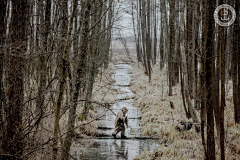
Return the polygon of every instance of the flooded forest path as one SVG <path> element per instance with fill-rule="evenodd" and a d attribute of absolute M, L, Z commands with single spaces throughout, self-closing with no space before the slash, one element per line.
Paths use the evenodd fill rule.
<path fill-rule="evenodd" d="M 133 159 L 146 150 L 147 151 L 153 151 L 159 146 L 156 140 L 148 139 L 141 138 L 141 125 L 140 121 L 141 113 L 140 108 L 133 106 L 134 99 L 130 98 L 134 96 L 134 94 L 129 88 L 131 81 L 131 74 L 128 72 L 131 68 L 131 64 L 124 63 L 120 63 L 116 65 L 116 69 L 112 76 L 115 81 L 111 86 L 115 88 L 120 91 L 120 94 L 115 95 L 117 100 L 112 106 L 111 111 L 106 109 L 106 110 L 102 112 L 106 112 L 105 116 L 98 120 L 99 126 L 99 131 L 107 137 L 101 137 L 90 139 L 79 139 L 78 141 L 82 147 L 77 153 L 77 158 L 83 160 L 87 159 L 92 160 L 94 159 L 99 160 L 105 160 L 124 159 L 131 160 Z M 129 128 L 126 128 L 125 135 L 129 138 L 125 139 L 120 139 L 120 132 L 115 140 L 111 135 L 114 129 L 115 115 L 111 112 L 113 111 L 115 114 L 123 108 L 121 107 L 127 107 L 128 111 L 127 116 L 129 120 Z M 103 115 L 100 112 L 99 115 Z"/>

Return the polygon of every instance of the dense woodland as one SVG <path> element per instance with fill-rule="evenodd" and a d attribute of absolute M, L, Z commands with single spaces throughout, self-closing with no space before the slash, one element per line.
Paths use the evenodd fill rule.
<path fill-rule="evenodd" d="M 46 156 L 50 159 L 71 159 L 70 150 L 74 135 L 75 119 L 80 117 L 81 121 L 86 120 L 92 105 L 92 97 L 95 78 L 101 76 L 102 72 L 108 68 L 112 56 L 111 47 L 114 23 L 118 20 L 116 4 L 122 3 L 120 0 L 0 0 L 0 7 L 0 103 L 0 159 L 32 159 L 37 155 Z M 168 74 L 168 93 L 171 97 L 173 93 L 172 88 L 177 85 L 181 86 L 181 93 L 186 118 L 191 119 L 197 124 L 195 130 L 201 135 L 206 159 L 216 159 L 215 150 L 221 149 L 221 159 L 225 159 L 225 138 L 224 111 L 226 107 L 225 85 L 231 83 L 233 88 L 232 98 L 234 106 L 235 124 L 240 123 L 240 21 L 239 7 L 240 3 L 238 0 L 179 0 L 128 0 L 129 7 L 127 12 L 131 17 L 138 65 L 143 67 L 150 84 L 153 66 L 159 66 L 159 73 L 162 69 L 167 68 Z M 218 5 L 226 3 L 230 5 L 236 10 L 236 20 L 230 27 L 222 27 L 216 24 L 214 18 L 214 11 Z M 61 130 L 61 119 L 64 115 L 67 119 L 64 130 Z M 81 115 L 76 115 L 76 109 L 81 104 Z M 48 139 L 41 138 L 43 134 L 48 134 Z M 215 147 L 217 143 L 221 144 L 219 148 Z M 48 152 L 42 151 L 47 148 Z"/>
<path fill-rule="evenodd" d="M 149 77 L 149 84 L 151 81 L 151 72 L 152 68 L 157 62 L 157 57 L 159 56 L 160 71 L 166 64 L 168 69 L 168 79 L 169 95 L 172 96 L 172 87 L 180 83 L 185 113 L 187 118 L 192 118 L 194 123 L 201 123 L 201 128 L 196 127 L 197 132 L 201 130 L 202 138 L 202 143 L 205 148 L 206 159 L 215 159 L 215 146 L 214 129 L 215 125 L 221 148 L 221 159 L 225 159 L 224 144 L 225 139 L 224 132 L 224 108 L 226 107 L 225 92 L 225 84 L 232 80 L 233 92 L 233 98 L 235 118 L 235 123 L 240 123 L 240 114 L 239 110 L 240 106 L 239 97 L 240 93 L 239 44 L 239 1 L 233 1 L 215 0 L 211 1 L 199 0 L 195 1 L 191 0 L 183 1 L 168 0 L 152 1 L 139 0 L 132 3 L 132 12 L 135 24 L 135 36 L 138 62 L 144 66 L 145 72 Z M 214 11 L 218 5 L 227 3 L 235 8 L 236 12 L 236 20 L 234 24 L 228 27 L 221 27 L 216 24 L 214 18 Z M 201 115 L 198 118 L 195 109 L 200 110 Z M 160 34 L 158 34 L 158 26 L 160 26 Z M 204 126 L 208 126 L 206 130 Z M 204 136 L 206 132 L 207 137 Z"/>

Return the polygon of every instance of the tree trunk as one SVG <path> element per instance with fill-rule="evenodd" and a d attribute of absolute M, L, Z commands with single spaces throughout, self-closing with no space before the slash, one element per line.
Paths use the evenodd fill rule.
<path fill-rule="evenodd" d="M 221 156 L 221 160 L 224 160 L 225 158 L 225 150 L 224 143 L 225 139 L 224 130 L 224 109 L 226 104 L 225 101 L 225 46 L 226 48 L 225 43 L 226 45 L 225 29 L 223 27 L 221 30 L 221 62 L 221 103 L 219 119 L 220 126 L 220 140 Z"/>
<path fill-rule="evenodd" d="M 207 27 L 208 20 L 205 18 L 203 19 L 202 20 L 202 28 L 201 26 L 202 34 L 202 38 L 201 43 L 202 41 L 202 46 L 200 52 L 201 52 L 200 69 L 200 83 L 199 88 L 200 92 L 201 110 L 201 129 L 202 143 L 204 148 L 205 154 L 205 158 L 207 157 L 207 153 L 205 137 L 205 133 L 206 115 L 206 87 L 205 82 L 206 68 L 206 52 L 205 54 L 206 49 L 207 39 L 208 37 L 206 36 L 208 32 L 208 25 Z M 208 13 L 205 11 L 208 11 L 205 6 L 206 6 L 206 1 L 202 1 L 201 6 L 201 17 L 202 17 L 206 17 Z"/>
<path fill-rule="evenodd" d="M 189 93 L 192 100 L 193 96 L 193 70 L 192 66 L 193 52 L 193 19 L 193 0 L 187 0 L 187 20 L 186 27 L 187 27 L 186 31 L 187 35 L 187 43 L 185 44 L 187 48 L 186 51 L 186 58 L 188 78 L 189 79 L 188 83 L 189 89 Z"/>
<path fill-rule="evenodd" d="M 170 48 L 168 56 L 168 73 L 169 89 L 169 96 L 170 96 L 174 95 L 172 93 L 173 79 L 174 71 L 173 64 L 173 60 L 175 41 L 175 29 L 174 25 L 175 21 L 175 0 L 170 0 L 170 45 L 169 43 L 170 47 Z"/>
<path fill-rule="evenodd" d="M 105 53 L 106 55 L 104 62 L 105 70 L 108 66 L 109 59 L 110 49 L 112 39 L 112 35 L 111 32 L 112 34 L 111 30 L 112 32 L 113 19 L 114 7 L 111 1 L 112 0 L 109 0 L 108 4 L 110 8 L 109 7 L 108 16 L 108 23 L 107 36 L 106 34 L 107 40 L 107 52 Z"/>
<path fill-rule="evenodd" d="M 226 105 L 225 98 L 225 63 L 226 39 L 227 39 L 226 35 L 226 31 L 225 27 L 220 27 L 220 39 L 217 40 L 220 40 L 220 46 L 217 46 L 220 48 L 221 58 L 221 105 L 219 109 L 219 119 L 220 139 L 221 156 L 221 160 L 225 160 L 225 143 L 224 145 L 225 139 L 224 122 L 224 109 Z M 223 4 L 223 0 L 220 0 L 220 4 Z M 219 93 L 216 94 L 219 95 Z M 221 14 L 223 13 L 222 11 Z"/>
<path fill-rule="evenodd" d="M 215 64 L 213 60 L 214 54 L 214 35 L 213 30 L 215 26 L 213 16 L 208 16 L 207 21 L 208 26 L 207 27 L 207 35 L 206 54 L 206 83 L 207 99 L 206 103 L 207 111 L 207 157 L 205 157 L 209 160 L 213 160 L 216 158 L 215 155 L 215 148 L 214 129 L 214 117 L 213 112 L 214 94 L 214 90 L 213 86 L 214 80 L 214 75 L 213 75 L 215 68 Z M 216 2 L 214 1 L 206 1 L 207 15 L 213 15 L 214 11 L 214 7 L 216 6 Z"/>
<path fill-rule="evenodd" d="M 213 102 L 214 110 L 214 114 L 217 132 L 217 136 L 219 139 L 220 135 L 220 106 L 219 102 L 220 102 L 219 96 L 220 98 L 219 91 L 220 93 L 219 83 L 220 77 L 221 55 L 221 42 L 222 38 L 220 34 L 220 26 L 217 26 L 215 29 L 215 36 L 216 40 L 214 40 L 214 56 L 213 58 L 214 64 L 216 60 L 216 65 L 217 67 L 214 67 L 213 74 L 214 81 L 213 88 L 215 93 L 214 94 L 214 104 Z M 215 66 L 215 64 L 213 65 Z M 218 142 L 220 142 L 219 140 Z"/>
<path fill-rule="evenodd" d="M 164 34 L 165 29 L 166 31 L 166 27 L 164 27 L 168 24 L 164 24 L 166 18 L 165 9 L 166 9 L 165 5 L 165 1 L 161 1 L 161 31 L 160 38 L 159 42 L 160 40 L 160 46 L 159 44 L 160 48 L 160 69 L 163 69 L 165 63 L 164 62 L 164 45 L 165 47 L 164 41 L 165 43 L 164 37 L 165 39 Z"/>
<path fill-rule="evenodd" d="M 63 95 L 66 82 L 67 73 L 68 63 L 68 58 L 69 48 L 71 43 L 70 38 L 67 33 L 68 27 L 67 22 L 68 18 L 68 8 L 66 7 L 65 6 L 68 6 L 68 2 L 64 0 L 63 1 L 62 0 L 64 8 L 63 6 L 61 9 L 62 9 L 62 25 L 61 30 L 62 28 L 61 37 L 63 39 L 60 44 L 61 48 L 61 49 L 63 52 L 61 59 L 62 60 L 61 65 L 61 73 L 60 84 L 58 90 L 58 96 L 56 104 L 55 113 L 54 131 L 53 148 L 52 146 L 53 152 L 53 159 L 58 159 L 58 137 L 60 128 L 59 126 L 60 116 L 60 112 L 62 104 L 63 99 Z M 63 40 L 65 39 L 66 37 L 66 41 Z"/>
<path fill-rule="evenodd" d="M 151 81 L 151 69 L 152 71 L 151 66 L 151 54 L 152 50 L 151 43 L 151 34 L 150 25 L 151 21 L 150 16 L 151 18 L 150 13 L 151 15 L 150 8 L 151 10 L 150 3 L 151 5 L 150 0 L 148 0 L 147 3 L 147 26 L 146 41 L 146 47 L 147 61 L 147 65 L 148 71 L 147 69 L 149 80 L 149 84 Z"/>
<path fill-rule="evenodd" d="M 23 108 L 24 92 L 23 83 L 24 53 L 27 49 L 26 25 L 28 12 L 28 4 L 27 0 L 12 0 L 12 14 L 9 33 L 11 41 L 11 46 L 7 49 L 12 53 L 9 56 L 8 77 L 7 76 L 8 88 L 8 92 L 7 94 L 9 102 L 5 109 L 6 114 L 7 128 L 5 133 L 3 145 L 4 143 L 5 145 L 2 151 L 6 154 L 11 156 L 4 158 L 11 159 L 17 159 L 14 157 L 21 157 L 23 153 L 24 149 L 24 141 L 22 117 L 23 112 Z"/>
<path fill-rule="evenodd" d="M 173 61 L 174 72 L 173 77 L 173 85 L 176 86 L 179 82 L 179 74 L 180 58 L 180 54 L 181 56 L 180 49 L 180 30 L 179 23 L 180 25 L 179 16 L 179 1 L 176 1 L 175 16 L 175 28 L 176 32 L 175 41 L 175 47 L 174 47 L 175 49 Z"/>
<path fill-rule="evenodd" d="M 50 30 L 51 6 L 51 0 L 47 0 L 46 2 L 46 6 L 45 15 L 44 14 L 44 7 L 45 9 L 43 2 L 41 4 L 42 9 L 41 13 L 42 13 L 41 17 L 41 21 L 43 25 L 43 30 L 41 30 L 41 35 L 42 41 L 41 43 L 43 47 L 41 50 L 42 50 L 42 53 L 39 58 L 40 64 L 40 82 L 38 90 L 37 109 L 37 118 L 38 116 L 36 123 L 39 124 L 41 118 L 43 117 L 45 108 L 44 107 L 45 94 L 46 80 L 46 74 L 47 70 L 46 57 L 48 54 L 48 39 Z M 44 18 L 45 16 L 45 20 Z"/>
<path fill-rule="evenodd" d="M 132 8 L 131 12 L 132 16 L 133 27 L 134 35 L 136 46 L 137 59 L 138 63 L 142 60 L 140 58 L 139 47 L 138 40 L 136 32 L 135 16 L 134 14 L 134 1 L 130 2 L 133 4 L 131 4 Z M 137 11 L 137 17 L 138 15 L 138 9 Z"/>
<path fill-rule="evenodd" d="M 141 24 L 142 38 L 141 36 L 142 40 L 142 44 L 143 58 L 143 63 L 145 71 L 145 74 L 148 75 L 149 75 L 148 73 L 148 69 L 147 54 L 146 43 L 147 45 L 146 34 L 146 4 L 145 0 L 140 0 L 140 12 Z"/>
<path fill-rule="evenodd" d="M 156 6 L 156 1 L 153 1 L 154 5 L 152 6 L 154 7 L 153 10 L 154 28 L 153 26 L 154 30 L 153 28 L 154 35 L 154 39 L 153 50 L 153 65 L 157 64 L 156 63 L 157 55 L 157 21 Z"/>
<path fill-rule="evenodd" d="M 3 78 L 3 65 L 4 51 L 6 36 L 6 16 L 7 4 L 7 0 L 2 0 L 0 3 L 0 9 L 1 7 L 0 14 L 0 22 L 1 20 L 0 27 L 0 124 L 1 122 L 0 129 L 2 131 L 3 129 L 3 116 L 2 112 L 3 106 L 4 97 Z M 0 139 L 2 139 L 3 133 L 1 132 L 0 135 Z"/>
<path fill-rule="evenodd" d="M 75 122 L 75 118 L 77 102 L 79 93 L 80 87 L 79 83 L 77 83 L 74 88 L 74 93 L 71 97 L 72 99 L 72 103 L 69 110 L 69 115 L 68 119 L 67 132 L 62 149 L 62 152 L 61 159 L 68 159 L 69 151 L 70 151 L 70 147 L 72 142 L 73 132 Z M 67 38 L 65 49 L 65 54 L 67 54 L 66 56 L 67 56 L 70 48 L 71 42 L 71 35 L 73 28 L 73 22 L 74 18 L 77 8 L 78 4 L 78 0 L 74 0 L 73 3 L 73 9 L 68 29 Z"/>
<path fill-rule="evenodd" d="M 191 102 L 190 97 L 190 95 L 188 89 L 188 80 L 186 59 L 185 48 L 185 41 L 184 34 L 185 30 L 184 19 L 184 4 L 183 0 L 181 0 L 181 4 L 180 8 L 181 14 L 180 27 L 181 31 L 180 36 L 181 41 L 180 45 L 181 49 L 182 67 L 182 69 L 184 81 L 183 85 L 184 85 L 185 90 L 186 102 L 187 102 L 189 111 L 193 119 L 194 123 L 198 123 L 198 119 L 194 109 Z M 196 127 L 196 130 L 199 131 L 199 129 L 200 128 Z"/>
<path fill-rule="evenodd" d="M 233 47 L 232 64 L 232 72 L 233 90 L 233 99 L 234 105 L 235 119 L 235 123 L 240 123 L 240 105 L 239 94 L 240 90 L 239 85 L 240 87 L 239 82 L 240 84 L 238 77 L 240 77 L 240 75 L 238 71 L 240 70 L 239 65 L 240 61 L 238 57 L 240 57 L 239 55 L 240 45 L 238 44 L 239 42 L 239 38 L 240 38 L 239 34 L 240 30 L 239 23 L 239 19 L 237 18 L 235 24 L 234 22 L 234 26 L 233 43 L 234 41 Z M 236 13 L 238 17 L 239 14 L 239 2 L 236 2 Z"/>

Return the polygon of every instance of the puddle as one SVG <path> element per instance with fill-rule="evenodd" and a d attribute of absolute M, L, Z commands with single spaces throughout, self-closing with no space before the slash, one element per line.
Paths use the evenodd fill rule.
<path fill-rule="evenodd" d="M 125 140 L 117 139 L 80 139 L 74 142 L 79 144 L 81 144 L 77 146 L 82 146 L 75 151 L 75 156 L 76 154 L 77 159 L 85 160 L 90 159 L 90 160 L 94 159 L 99 160 L 104 159 L 108 160 L 119 159 L 126 159 L 131 160 L 146 150 L 149 151 L 153 151 L 159 146 L 157 140 L 153 140 L 149 139 L 145 140 L 134 139 L 136 140 L 129 139 Z M 129 126 L 131 126 L 132 130 L 126 128 L 125 135 L 128 137 L 141 137 L 141 125 L 139 117 L 141 116 L 141 112 L 139 108 L 133 106 L 133 99 L 128 100 L 120 100 L 113 104 L 112 110 L 115 114 L 124 107 L 127 107 L 128 111 L 127 116 L 129 120 Z M 116 97 L 118 99 L 125 99 L 134 95 L 132 91 L 128 88 L 131 81 L 131 76 L 129 73 L 129 69 L 131 69 L 131 65 L 127 64 L 118 64 L 115 72 L 112 76 L 116 81 L 112 86 L 116 88 L 123 94 L 117 94 Z M 99 127 L 104 129 L 99 129 L 100 132 L 111 137 L 114 127 L 115 115 L 110 111 L 109 110 L 105 116 L 102 119 L 98 121 Z M 120 133 L 116 136 L 120 138 Z"/>

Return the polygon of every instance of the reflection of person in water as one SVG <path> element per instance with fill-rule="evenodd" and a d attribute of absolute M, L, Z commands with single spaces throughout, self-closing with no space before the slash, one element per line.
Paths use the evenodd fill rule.
<path fill-rule="evenodd" d="M 115 124 L 115 128 L 113 134 L 112 132 L 112 137 L 113 135 L 115 139 L 116 137 L 116 136 L 121 130 L 121 138 L 126 138 L 125 133 L 125 127 L 124 122 L 126 125 L 128 129 L 128 120 L 126 116 L 126 114 L 128 111 L 129 110 L 125 107 L 123 107 L 122 110 L 119 111 L 116 116 Z"/>
<path fill-rule="evenodd" d="M 116 142 L 116 140 L 114 140 L 113 145 L 115 152 L 115 159 L 128 159 L 128 149 L 126 148 L 125 141 L 119 141 L 120 143 L 120 147 Z"/>

